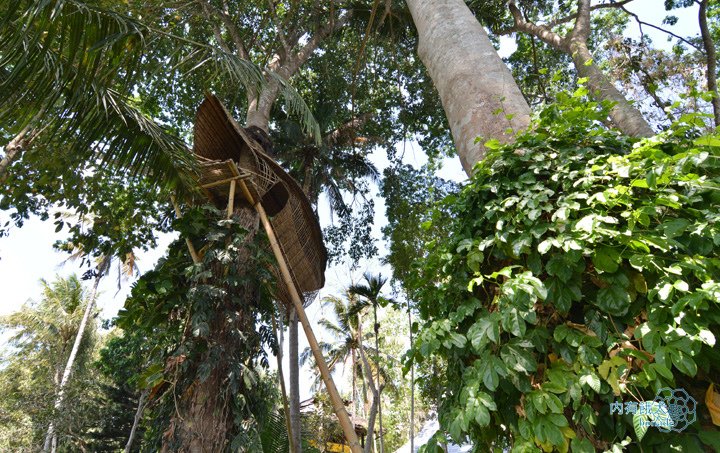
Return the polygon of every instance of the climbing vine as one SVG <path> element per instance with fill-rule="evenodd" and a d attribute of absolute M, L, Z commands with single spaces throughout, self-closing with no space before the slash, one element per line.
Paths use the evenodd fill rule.
<path fill-rule="evenodd" d="M 430 254 L 414 264 L 417 272 L 404 280 L 417 302 L 423 322 L 411 357 L 420 362 L 439 356 L 447 361 L 446 393 L 439 408 L 442 429 L 436 440 L 471 441 L 477 446 L 510 447 L 514 451 L 589 451 L 626 448 L 632 451 L 659 451 L 676 447 L 691 452 L 720 446 L 720 434 L 713 426 L 704 403 L 706 391 L 720 373 L 720 351 L 715 346 L 720 330 L 720 262 L 717 251 L 720 239 L 720 136 L 702 136 L 703 116 L 684 115 L 668 130 L 650 139 L 634 140 L 603 127 L 609 105 L 588 101 L 583 85 L 573 95 L 559 94 L 558 101 L 538 114 L 531 129 L 509 147 L 489 140 L 487 158 L 477 166 L 475 175 L 459 193 L 447 197 L 433 219 L 450 225 L 451 234 L 428 244 Z M 682 432 L 665 433 L 639 425 L 637 415 L 610 413 L 611 403 L 652 401 L 658 389 L 683 387 L 697 402 L 697 420 Z"/>
<path fill-rule="evenodd" d="M 149 398 L 154 422 L 146 434 L 148 442 L 159 447 L 160 443 L 170 446 L 188 441 L 174 424 L 173 418 L 206 403 L 186 398 L 209 384 L 220 397 L 213 410 L 231 414 L 229 427 L 218 426 L 218 430 L 227 429 L 233 450 L 259 442 L 258 429 L 265 415 L 273 411 L 275 384 L 262 377 L 269 364 L 267 353 L 277 348 L 271 320 L 276 307 L 271 294 L 274 280 L 271 266 L 273 262 L 265 237 L 248 227 L 248 222 L 235 217 L 226 220 L 224 213 L 211 206 L 191 208 L 174 226 L 184 238 L 175 241 L 153 271 L 148 272 L 138 281 L 117 320 L 117 324 L 129 334 L 150 337 L 154 346 L 147 360 L 149 364 L 138 377 L 140 387 L 151 389 Z M 191 238 L 202 260 L 196 264 L 191 261 L 184 237 Z"/>

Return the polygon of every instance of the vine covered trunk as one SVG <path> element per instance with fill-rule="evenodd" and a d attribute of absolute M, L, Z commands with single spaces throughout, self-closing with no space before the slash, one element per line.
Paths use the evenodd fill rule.
<path fill-rule="evenodd" d="M 254 259 L 252 247 L 256 242 L 259 225 L 257 212 L 248 207 L 242 207 L 234 210 L 233 218 L 246 232 L 241 244 L 233 243 L 238 248 L 232 266 L 209 260 L 207 256 L 213 253 L 212 248 L 205 251 L 204 263 L 212 273 L 212 277 L 202 281 L 189 291 L 203 291 L 202 287 L 207 285 L 214 294 L 222 294 L 209 309 L 196 304 L 190 319 L 202 317 L 203 321 L 188 322 L 182 340 L 194 343 L 193 347 L 180 346 L 179 350 L 166 362 L 166 375 L 177 376 L 174 392 L 175 405 L 168 428 L 163 435 L 161 452 L 219 452 L 227 450 L 238 429 L 236 424 L 239 414 L 246 413 L 247 408 L 238 407 L 238 394 L 246 396 L 252 391 L 237 374 L 245 371 L 253 373 L 253 360 L 259 353 L 261 346 L 255 323 L 255 309 L 259 302 L 260 281 L 254 276 L 254 268 L 258 266 Z M 242 279 L 242 283 L 233 287 L 224 285 L 230 275 Z M 188 350 L 187 354 L 178 351 Z M 208 331 L 203 332 L 204 325 Z"/>

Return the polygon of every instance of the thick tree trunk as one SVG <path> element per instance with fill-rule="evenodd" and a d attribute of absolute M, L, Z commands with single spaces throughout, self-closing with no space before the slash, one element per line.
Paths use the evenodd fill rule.
<path fill-rule="evenodd" d="M 148 395 L 149 395 L 150 389 L 144 389 L 140 395 L 132 427 L 125 448 L 125 453 L 130 453 L 132 448 L 132 444 L 133 444 L 142 415 Z"/>
<path fill-rule="evenodd" d="M 98 266 L 98 272 L 82 319 L 77 331 L 72 349 L 67 361 L 58 390 L 54 406 L 55 413 L 58 413 L 63 404 L 65 395 L 65 390 L 71 376 L 75 360 L 79 351 L 85 332 L 86 327 L 95 306 L 98 288 L 101 279 L 107 269 L 110 259 L 106 257 L 102 261 Z M 43 447 L 43 451 L 48 451 L 55 452 L 57 447 L 56 430 L 55 420 L 49 423 Z"/>
<path fill-rule="evenodd" d="M 300 408 L 299 385 L 299 343 L 298 320 L 297 313 L 292 309 L 289 325 L 289 377 L 290 421 L 294 445 L 298 453 L 302 452 L 301 439 L 301 427 Z"/>
<path fill-rule="evenodd" d="M 511 141 L 515 133 L 526 128 L 530 119 L 530 109 L 508 69 L 493 47 L 485 31 L 462 0 L 406 0 L 419 35 L 418 54 L 426 67 L 439 93 L 462 165 L 467 174 L 471 175 L 474 164 L 484 158 L 485 150 L 481 143 L 493 138 L 503 142 Z M 480 136 L 480 143 L 474 142 Z"/>
<path fill-rule="evenodd" d="M 272 107 L 278 95 L 279 89 L 278 81 L 270 80 L 257 96 L 252 93 L 249 94 L 249 101 L 246 119 L 246 127 L 256 126 L 269 134 L 269 121 Z"/>

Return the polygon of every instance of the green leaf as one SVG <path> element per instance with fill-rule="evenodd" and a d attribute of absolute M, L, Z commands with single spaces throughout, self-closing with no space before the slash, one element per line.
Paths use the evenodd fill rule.
<path fill-rule="evenodd" d="M 537 364 L 531 352 L 528 350 L 532 345 L 527 341 L 519 343 L 513 340 L 509 343 L 504 345 L 501 349 L 501 356 L 508 368 L 519 372 L 528 374 L 537 370 Z"/>
<path fill-rule="evenodd" d="M 484 147 L 490 149 L 494 150 L 498 149 L 503 145 L 496 139 L 490 139 L 484 143 Z"/>
<path fill-rule="evenodd" d="M 593 263 L 596 269 L 598 269 L 604 272 L 613 273 L 618 270 L 620 261 L 620 253 L 615 249 L 610 247 L 602 246 L 596 250 L 592 258 Z"/>
<path fill-rule="evenodd" d="M 490 341 L 497 343 L 499 338 L 499 327 L 500 315 L 496 311 L 480 318 L 472 325 L 468 331 L 468 337 L 473 347 L 476 351 L 480 352 L 488 343 Z"/>
<path fill-rule="evenodd" d="M 600 379 L 596 374 L 591 372 L 587 374 L 582 375 L 579 380 L 581 385 L 586 385 L 594 391 L 594 392 L 599 393 L 601 388 L 601 383 Z"/>
<path fill-rule="evenodd" d="M 720 431 L 700 430 L 698 433 L 698 435 L 703 444 L 711 446 L 716 451 L 720 451 Z"/>
<path fill-rule="evenodd" d="M 644 424 L 648 419 L 647 415 L 641 414 L 636 412 L 633 416 L 633 427 L 638 440 L 638 442 L 642 441 L 648 429 L 648 425 Z"/>
<path fill-rule="evenodd" d="M 698 146 L 703 146 L 720 147 L 720 137 L 714 136 L 703 136 L 694 140 L 694 144 Z"/>
<path fill-rule="evenodd" d="M 595 449 L 590 441 L 586 438 L 576 438 L 571 440 L 571 449 L 572 453 L 594 453 Z"/>
<path fill-rule="evenodd" d="M 526 325 L 524 320 L 523 320 L 515 307 L 508 310 L 504 310 L 502 317 L 502 326 L 505 331 L 509 332 L 514 335 L 519 337 L 524 336 L 526 329 Z"/>
<path fill-rule="evenodd" d="M 596 305 L 601 309 L 615 316 L 621 316 L 627 313 L 631 301 L 630 296 L 626 289 L 618 285 L 612 285 L 605 288 L 601 288 L 598 292 L 596 300 Z"/>
<path fill-rule="evenodd" d="M 681 235 L 688 227 L 691 223 L 686 219 L 682 218 L 678 218 L 673 220 L 664 222 L 662 226 L 666 236 L 669 238 L 674 238 Z"/>

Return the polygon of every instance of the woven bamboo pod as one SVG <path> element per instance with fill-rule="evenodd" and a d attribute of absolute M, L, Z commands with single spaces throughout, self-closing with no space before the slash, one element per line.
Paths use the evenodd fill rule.
<path fill-rule="evenodd" d="M 199 183 L 206 186 L 205 193 L 219 207 L 225 206 L 228 198 L 228 186 L 221 183 L 238 176 L 245 180 L 254 200 L 259 200 L 267 212 L 296 287 L 303 296 L 307 305 L 314 299 L 318 290 L 323 287 L 327 256 L 319 223 L 311 206 L 298 183 L 264 151 L 260 145 L 241 128 L 215 96 L 208 94 L 198 110 L 194 130 L 194 143 L 193 150 L 203 164 Z M 292 303 L 285 285 L 277 283 L 276 297 L 289 307 Z M 239 189 L 236 189 L 236 206 L 247 205 Z M 227 165 L 227 160 L 232 160 L 240 171 L 233 175 L 232 165 Z M 277 281 L 282 282 L 276 268 Z M 212 186 L 215 180 L 218 185 Z"/>

